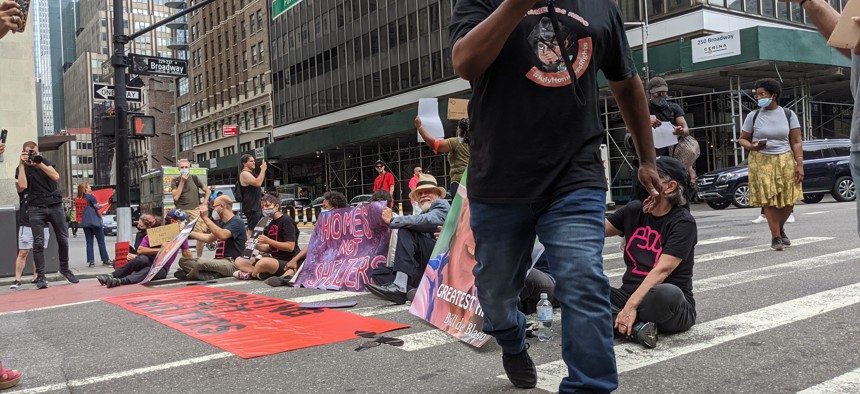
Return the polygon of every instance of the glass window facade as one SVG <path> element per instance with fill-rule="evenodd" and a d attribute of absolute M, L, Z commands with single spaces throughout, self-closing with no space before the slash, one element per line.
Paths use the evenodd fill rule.
<path fill-rule="evenodd" d="M 418 0 L 405 2 L 401 0 L 306 0 L 274 19 L 270 24 L 273 103 L 274 125 L 282 125 L 345 108 L 453 78 L 448 32 L 447 28 L 454 0 Z"/>

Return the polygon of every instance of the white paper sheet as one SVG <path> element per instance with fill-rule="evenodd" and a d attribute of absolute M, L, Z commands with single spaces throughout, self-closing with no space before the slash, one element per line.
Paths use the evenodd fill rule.
<path fill-rule="evenodd" d="M 419 99 L 418 108 L 418 115 L 426 132 L 436 139 L 444 139 L 444 131 L 438 109 L 438 102 L 436 98 L 424 98 Z M 417 139 L 418 142 L 424 142 L 424 141 L 420 134 L 416 129 Z"/>
<path fill-rule="evenodd" d="M 653 136 L 654 144 L 655 148 L 662 148 L 673 145 L 677 144 L 678 140 L 676 135 L 674 135 L 674 126 L 669 122 L 662 122 L 660 126 L 653 129 Z"/>

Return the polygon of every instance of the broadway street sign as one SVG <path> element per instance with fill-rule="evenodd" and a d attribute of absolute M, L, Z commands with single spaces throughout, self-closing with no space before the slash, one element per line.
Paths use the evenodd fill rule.
<path fill-rule="evenodd" d="M 161 75 L 183 77 L 187 75 L 187 61 L 183 60 L 158 57 L 146 56 L 130 54 L 131 66 L 130 73 L 140 75 Z"/>
<path fill-rule="evenodd" d="M 97 100 L 114 100 L 114 86 L 105 84 L 94 83 L 93 88 L 94 98 Z M 142 91 L 138 88 L 126 87 L 126 98 L 128 102 L 142 103 Z"/>
<path fill-rule="evenodd" d="M 272 18 L 273 20 L 298 4 L 302 2 L 302 0 L 272 0 Z"/>

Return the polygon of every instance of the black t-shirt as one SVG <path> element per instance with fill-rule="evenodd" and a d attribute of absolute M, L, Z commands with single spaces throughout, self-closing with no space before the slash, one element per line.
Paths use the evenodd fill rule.
<path fill-rule="evenodd" d="M 635 200 L 610 215 L 607 219 L 616 228 L 622 231 L 627 240 L 624 250 L 624 258 L 627 268 L 623 276 L 621 289 L 632 295 L 655 265 L 663 253 L 684 259 L 663 282 L 678 286 L 691 304 L 695 305 L 692 292 L 692 280 L 694 260 L 694 247 L 697 242 L 697 229 L 695 220 L 687 209 L 677 206 L 673 207 L 666 215 L 659 217 L 643 213 L 641 201 Z"/>
<path fill-rule="evenodd" d="M 62 204 L 62 196 L 59 190 L 57 182 L 50 179 L 44 171 L 35 166 L 28 166 L 25 166 L 25 173 L 27 177 L 28 188 L 27 199 L 28 206 L 46 207 Z M 43 163 L 47 166 L 55 166 L 47 158 L 43 158 Z M 16 168 L 15 175 L 17 180 L 19 173 L 18 168 Z"/>
<path fill-rule="evenodd" d="M 274 219 L 264 231 L 266 236 L 279 242 L 295 242 L 296 246 L 292 252 L 282 251 L 271 246 L 271 254 L 275 259 L 282 260 L 290 260 L 301 251 L 298 245 L 298 229 L 294 221 L 288 215 L 284 214 L 280 218 Z"/>
<path fill-rule="evenodd" d="M 260 204 L 262 193 L 261 188 L 257 186 L 240 186 L 241 190 L 241 196 L 242 212 L 257 212 L 261 211 Z"/>
<path fill-rule="evenodd" d="M 474 201 L 489 203 L 518 203 L 533 202 L 555 197 L 579 188 L 606 188 L 599 148 L 603 138 L 603 127 L 600 120 L 598 98 L 597 73 L 600 69 L 609 80 L 618 81 L 632 77 L 636 74 L 619 8 L 613 2 L 606 0 L 557 0 L 555 4 L 562 29 L 586 102 L 583 107 L 577 107 L 566 68 L 558 52 L 547 8 L 544 4 L 535 5 L 509 36 L 497 58 L 483 74 L 472 82 L 473 93 L 469 104 L 470 122 L 471 156 L 467 183 L 470 198 Z M 461 0 L 456 3 L 449 29 L 453 44 L 490 16 L 505 0 Z"/>
<path fill-rule="evenodd" d="M 216 223 L 223 229 L 229 230 L 231 233 L 231 237 L 225 241 L 217 241 L 216 258 L 238 258 L 244 249 L 247 238 L 246 228 L 239 216 L 235 216 L 225 223 Z"/>

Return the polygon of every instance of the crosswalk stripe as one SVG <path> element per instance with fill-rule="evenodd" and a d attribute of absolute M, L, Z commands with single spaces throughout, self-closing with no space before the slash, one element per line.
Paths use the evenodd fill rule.
<path fill-rule="evenodd" d="M 801 391 L 797 394 L 830 394 L 855 393 L 860 392 L 860 368 L 858 368 L 835 378 L 821 383 L 817 385 Z"/>
<path fill-rule="evenodd" d="M 700 292 L 707 291 L 729 286 L 761 280 L 800 271 L 822 267 L 847 261 L 856 258 L 860 255 L 860 248 L 849 250 L 803 259 L 790 262 L 713 277 L 700 280 L 694 282 L 694 292 Z"/>
<path fill-rule="evenodd" d="M 860 303 L 860 283 L 829 290 L 740 314 L 725 317 L 696 325 L 687 332 L 662 338 L 657 349 L 647 349 L 635 343 L 625 343 L 614 347 L 617 358 L 618 373 L 628 372 L 694 352 L 707 349 L 740 338 L 817 316 L 844 307 Z M 563 361 L 559 360 L 537 366 L 538 376 L 538 387 L 548 391 L 556 391 L 562 379 L 567 376 L 567 369 Z M 499 378 L 506 378 L 503 374 Z"/>
<path fill-rule="evenodd" d="M 770 251 L 769 245 L 763 246 L 754 246 L 743 248 L 733 249 L 701 255 L 695 257 L 695 263 L 697 264 L 715 260 L 730 258 L 758 252 Z M 792 240 L 792 246 L 799 246 L 832 239 L 832 237 L 805 237 Z M 626 268 L 618 268 L 604 271 L 606 275 L 611 278 L 620 276 L 624 274 Z"/>
<path fill-rule="evenodd" d="M 404 311 L 408 311 L 410 307 L 409 305 L 384 305 L 380 306 L 353 309 L 346 311 L 365 317 Z"/>
<path fill-rule="evenodd" d="M 816 212 L 812 212 L 804 213 L 804 215 L 815 215 L 820 214 L 827 213 L 830 211 L 818 211 Z"/>
<path fill-rule="evenodd" d="M 406 351 L 414 351 L 459 341 L 455 338 L 439 329 L 431 329 L 433 330 L 424 331 L 396 337 L 404 341 L 404 345 L 396 348 Z"/>
<path fill-rule="evenodd" d="M 369 294 L 370 293 L 361 292 L 339 291 L 332 292 L 326 292 L 326 293 L 300 297 L 290 298 L 286 300 L 298 303 L 311 302 L 318 302 L 360 296 Z"/>
<path fill-rule="evenodd" d="M 696 246 L 700 246 L 713 244 L 731 241 L 737 240 L 745 238 L 740 236 L 724 236 L 726 237 L 721 237 L 705 240 L 698 242 Z M 603 256 L 604 261 L 607 260 L 619 258 L 623 257 L 623 253 L 614 253 L 608 254 Z"/>

